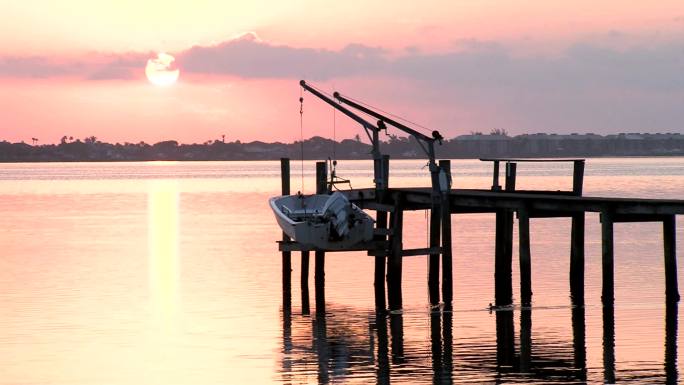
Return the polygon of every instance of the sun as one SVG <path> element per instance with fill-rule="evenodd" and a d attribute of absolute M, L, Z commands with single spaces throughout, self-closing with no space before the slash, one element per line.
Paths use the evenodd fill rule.
<path fill-rule="evenodd" d="M 146 78 L 153 84 L 159 86 L 168 86 L 174 84 L 179 78 L 180 71 L 174 64 L 175 58 L 171 55 L 164 53 L 159 53 L 156 58 L 152 58 L 148 59 L 145 70 Z"/>

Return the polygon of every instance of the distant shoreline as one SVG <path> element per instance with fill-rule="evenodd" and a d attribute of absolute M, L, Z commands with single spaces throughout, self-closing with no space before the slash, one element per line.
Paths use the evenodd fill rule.
<path fill-rule="evenodd" d="M 181 144 L 173 140 L 164 141 L 153 144 L 141 143 L 112 144 L 98 141 L 95 137 L 71 140 L 64 137 L 60 144 L 32 145 L 21 143 L 0 142 L 0 163 L 60 162 L 125 162 L 148 161 L 243 161 L 276 160 L 281 158 L 302 159 L 302 142 L 286 143 L 268 143 L 256 141 L 247 143 L 215 141 L 202 144 Z M 445 159 L 474 159 L 492 157 L 554 158 L 563 157 L 635 157 L 684 156 L 684 135 L 678 133 L 670 134 L 622 134 L 603 136 L 591 134 L 552 135 L 542 134 L 510 136 L 506 135 L 474 133 L 447 140 L 440 146 L 436 146 L 437 157 Z M 371 146 L 356 139 L 347 139 L 337 142 L 321 137 L 313 137 L 303 142 L 304 160 L 318 160 L 332 158 L 343 160 L 359 160 L 370 159 Z M 389 135 L 389 141 L 381 143 L 381 151 L 395 159 L 426 159 L 425 155 L 414 139 Z"/>

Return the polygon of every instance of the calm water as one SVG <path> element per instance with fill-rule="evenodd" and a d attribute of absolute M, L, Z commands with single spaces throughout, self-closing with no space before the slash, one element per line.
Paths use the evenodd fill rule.
<path fill-rule="evenodd" d="M 682 343 L 676 307 L 665 308 L 661 226 L 654 223 L 616 225 L 616 303 L 614 311 L 605 311 L 600 302 L 601 247 L 598 215 L 587 214 L 586 275 L 586 306 L 575 310 L 570 304 L 568 279 L 570 223 L 568 219 L 532 219 L 533 307 L 529 310 L 488 312 L 488 304 L 493 301 L 494 215 L 460 215 L 453 218 L 455 312 L 431 313 L 427 304 L 427 258 L 414 256 L 404 261 L 404 314 L 377 317 L 373 302 L 373 260 L 362 253 L 331 254 L 326 261 L 325 313 L 318 312 L 312 286 L 309 315 L 294 284 L 291 313 L 283 313 L 279 255 L 275 241 L 281 236 L 267 205 L 267 198 L 279 192 L 279 162 L 114 163 L 108 164 L 1 164 L 0 174 L 0 384 L 151 384 L 452 383 L 520 383 L 579 382 L 662 383 L 678 379 L 677 347 Z M 636 159 L 589 159 L 586 168 L 585 195 L 681 198 L 684 191 L 684 158 L 640 158 Z M 518 164 L 518 188 L 570 189 L 572 175 L 570 165 Z M 488 188 L 492 182 L 488 163 L 454 160 L 454 186 Z M 391 186 L 427 185 L 429 178 L 421 161 L 392 161 Z M 423 211 L 406 215 L 406 247 L 423 247 L 427 242 L 427 218 Z M 371 186 L 372 166 L 369 161 L 342 161 L 337 173 L 352 179 L 354 187 Z M 313 188 L 313 161 L 304 170 L 304 191 Z M 301 189 L 300 163 L 293 162 L 293 190 Z M 519 300 L 517 258 L 514 254 L 514 296 Z M 678 243 L 680 277 L 684 277 L 684 247 Z M 299 257 L 293 257 L 293 283 L 299 281 Z M 678 239 L 684 239 L 682 219 L 677 226 Z"/>

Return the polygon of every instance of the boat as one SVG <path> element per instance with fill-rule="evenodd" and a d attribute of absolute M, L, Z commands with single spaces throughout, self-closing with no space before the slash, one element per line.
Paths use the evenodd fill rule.
<path fill-rule="evenodd" d="M 325 194 L 305 195 L 300 194 L 274 197 L 269 199 L 269 203 L 279 225 L 286 234 L 300 244 L 322 250 L 337 250 L 348 249 L 373 238 L 373 219 L 357 206 L 350 202 L 345 195 L 339 192 L 335 192 L 330 195 Z"/>

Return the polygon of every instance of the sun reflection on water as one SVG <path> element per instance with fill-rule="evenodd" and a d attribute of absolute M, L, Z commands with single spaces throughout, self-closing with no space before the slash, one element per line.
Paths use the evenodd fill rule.
<path fill-rule="evenodd" d="M 157 320 L 168 326 L 178 313 L 179 287 L 179 275 L 180 271 L 179 256 L 179 195 L 177 181 L 169 180 L 150 180 L 149 184 L 148 203 L 148 234 L 149 256 L 149 277 L 151 308 Z"/>

